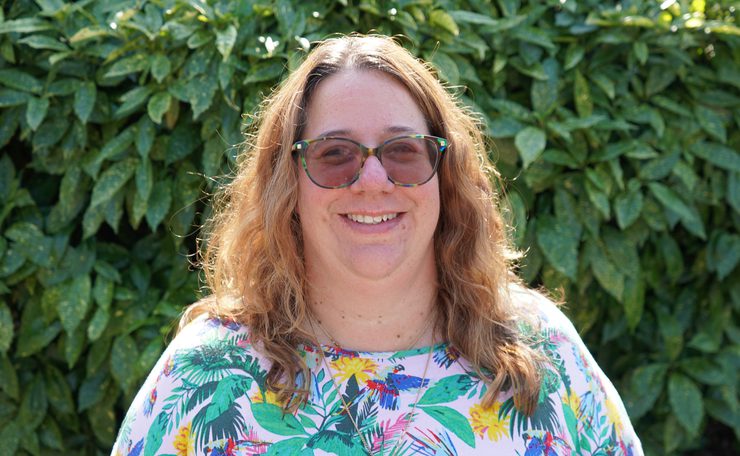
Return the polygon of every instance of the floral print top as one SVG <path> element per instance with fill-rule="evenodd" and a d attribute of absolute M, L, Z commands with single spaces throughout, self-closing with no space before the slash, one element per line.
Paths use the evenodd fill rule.
<path fill-rule="evenodd" d="M 539 404 L 532 417 L 517 411 L 510 393 L 501 394 L 490 408 L 480 403 L 487 387 L 454 348 L 446 344 L 397 352 L 366 352 L 346 351 L 327 346 L 303 346 L 298 349 L 312 370 L 310 400 L 295 413 L 284 413 L 274 394 L 264 388 L 269 364 L 250 342 L 248 328 L 233 322 L 202 318 L 190 323 L 172 342 L 137 395 L 121 427 L 111 455 L 137 456 L 166 455 L 368 455 L 355 427 L 360 430 L 373 455 L 560 455 L 642 455 L 642 448 L 615 389 L 592 358 L 569 321 L 552 303 L 538 298 L 542 322 L 532 344 L 551 361 L 543 371 Z M 326 368 L 318 351 L 323 349 L 330 371 Z"/>

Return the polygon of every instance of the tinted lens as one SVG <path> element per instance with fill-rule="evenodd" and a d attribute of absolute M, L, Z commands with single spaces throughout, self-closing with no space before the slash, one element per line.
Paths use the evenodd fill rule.
<path fill-rule="evenodd" d="M 308 147 L 304 156 L 309 177 L 318 185 L 328 187 L 337 187 L 342 186 L 354 180 L 361 167 L 362 159 L 362 151 L 358 145 L 350 141 L 342 139 L 325 139 L 313 142 Z"/>
<path fill-rule="evenodd" d="M 426 182 L 433 176 L 439 156 L 439 150 L 437 144 L 433 139 L 409 137 L 395 139 L 383 145 L 380 154 L 380 160 L 389 176 L 396 184 L 414 185 Z"/>

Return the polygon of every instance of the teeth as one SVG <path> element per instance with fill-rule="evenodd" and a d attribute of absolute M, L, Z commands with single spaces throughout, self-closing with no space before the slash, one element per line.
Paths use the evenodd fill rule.
<path fill-rule="evenodd" d="M 392 213 L 375 216 L 366 215 L 358 214 L 346 214 L 349 219 L 359 223 L 368 224 L 376 224 L 396 218 L 398 214 L 396 213 Z"/>

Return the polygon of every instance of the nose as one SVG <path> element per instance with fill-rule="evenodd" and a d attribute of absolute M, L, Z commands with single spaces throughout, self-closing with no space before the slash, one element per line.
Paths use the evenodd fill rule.
<path fill-rule="evenodd" d="M 387 192 L 391 191 L 395 186 L 389 179 L 386 170 L 376 156 L 369 156 L 364 163 L 357 181 L 350 186 L 352 190 L 360 192 L 365 191 L 378 191 Z"/>

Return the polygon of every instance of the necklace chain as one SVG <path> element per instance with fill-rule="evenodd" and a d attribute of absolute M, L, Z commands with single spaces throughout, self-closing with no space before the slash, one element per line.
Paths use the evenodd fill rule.
<path fill-rule="evenodd" d="M 344 398 L 339 387 L 322 348 L 317 339 L 315 342 L 317 346 L 322 362 L 330 377 L 335 391 L 342 403 L 343 407 L 339 414 L 346 412 L 368 456 L 373 456 L 372 448 L 367 442 L 350 410 L 350 406 Z M 434 345 L 431 343 L 425 364 L 423 376 L 414 401 L 409 417 L 404 426 L 400 435 L 391 449 L 391 456 L 401 443 L 407 434 L 408 428 L 414 416 L 424 385 L 427 381 L 428 370 L 434 349 Z M 327 336 L 330 340 L 335 348 L 342 349 L 334 338 L 328 333 L 319 320 L 316 320 L 321 329 Z M 316 340 L 316 331 L 313 323 L 314 317 L 308 320 Z M 421 339 L 421 335 L 413 342 L 412 347 Z M 381 448 L 381 455 L 384 454 L 384 442 Z M 427 325 L 421 333 L 426 332 Z"/>
<path fill-rule="evenodd" d="M 426 322 L 424 326 L 413 341 L 409 344 L 405 350 L 409 350 L 415 347 L 425 334 L 435 319 L 430 315 Z M 342 348 L 342 346 L 329 332 L 324 326 L 322 321 L 314 317 L 311 320 L 311 325 L 313 330 L 313 321 L 315 321 L 321 330 L 327 337 L 332 344 L 337 348 Z M 314 336 L 316 336 L 315 331 L 314 332 Z"/>

